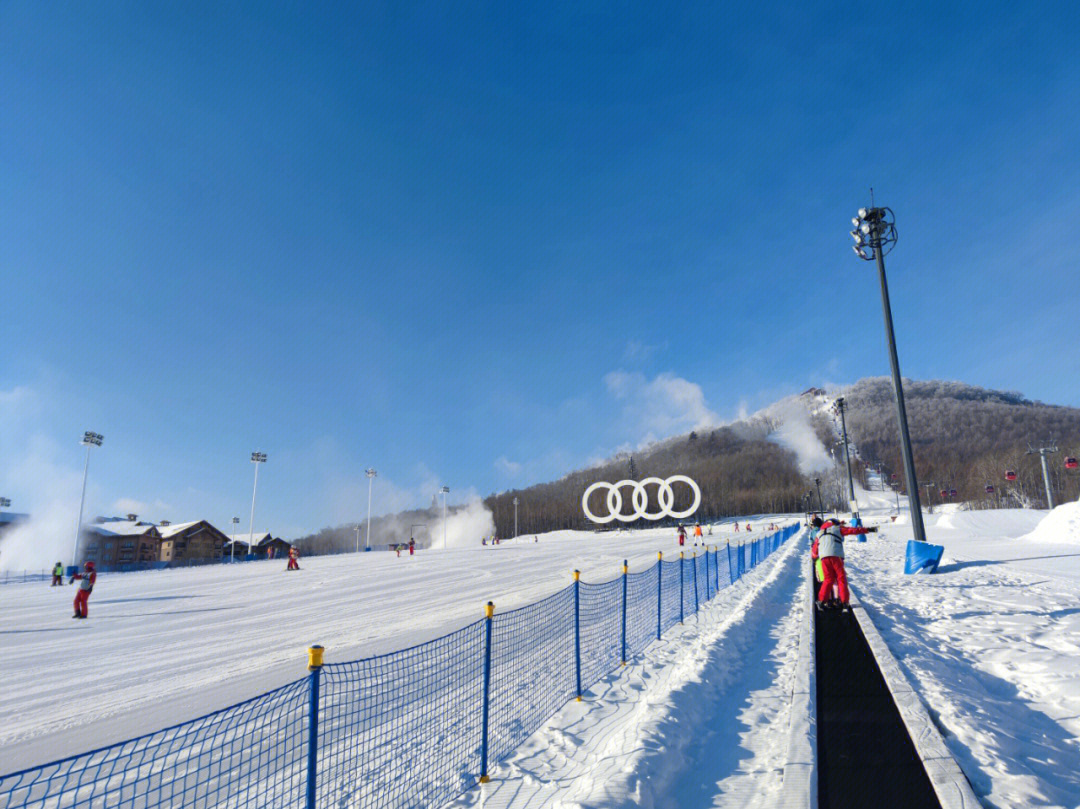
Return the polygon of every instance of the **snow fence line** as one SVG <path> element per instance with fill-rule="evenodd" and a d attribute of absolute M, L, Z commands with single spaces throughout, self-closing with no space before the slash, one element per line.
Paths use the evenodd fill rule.
<path fill-rule="evenodd" d="M 0 777 L 0 809 L 156 809 L 193 808 L 290 809 L 325 807 L 376 809 L 440 805 L 488 778 L 489 767 L 502 760 L 563 706 L 637 654 L 771 554 L 801 528 L 799 522 L 752 542 L 680 555 L 678 561 L 659 560 L 649 569 L 631 575 L 625 562 L 621 577 L 599 584 L 582 583 L 576 571 L 570 586 L 532 604 L 499 615 L 489 601 L 482 619 L 442 637 L 399 651 L 347 663 L 322 665 L 322 647 L 309 649 L 309 676 L 228 708 L 134 739 Z"/>
<path fill-rule="evenodd" d="M 931 718 L 920 696 L 910 683 L 852 588 L 851 601 L 852 610 L 882 674 L 937 796 L 943 809 L 979 809 L 981 805 L 964 773 L 956 762 Z"/>
<path fill-rule="evenodd" d="M 801 564 L 804 595 L 804 611 L 798 649 L 795 679 L 790 702 L 788 744 L 781 792 L 777 806 L 781 809 L 818 809 L 816 697 L 815 625 L 814 617 L 815 597 L 810 565 Z"/>

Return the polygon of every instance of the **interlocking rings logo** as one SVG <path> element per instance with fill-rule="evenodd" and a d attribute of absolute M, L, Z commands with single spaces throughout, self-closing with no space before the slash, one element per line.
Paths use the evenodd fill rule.
<path fill-rule="evenodd" d="M 653 521 L 668 517 L 676 519 L 685 519 L 695 512 L 700 505 L 701 495 L 698 485 L 689 477 L 682 475 L 674 475 L 665 480 L 657 477 L 649 477 L 639 482 L 626 479 L 613 484 L 601 481 L 590 485 L 585 491 L 582 498 L 582 508 L 587 518 L 595 523 L 605 524 L 617 519 L 622 522 L 631 522 L 639 518 Z M 693 504 L 686 510 L 680 512 L 672 511 L 674 496 L 672 483 L 682 482 L 689 486 L 694 496 Z M 608 489 L 606 501 L 609 514 L 605 517 L 598 517 L 589 510 L 588 503 L 589 497 L 595 490 Z M 647 512 L 648 500 L 645 486 L 651 484 L 658 484 L 658 499 L 661 510 L 657 513 Z M 621 513 L 623 500 L 620 490 L 628 486 L 634 487 L 631 501 L 634 509 L 633 513 L 625 515 Z"/>

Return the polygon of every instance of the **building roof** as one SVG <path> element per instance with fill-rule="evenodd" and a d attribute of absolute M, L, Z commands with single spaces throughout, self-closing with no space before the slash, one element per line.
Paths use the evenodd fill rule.
<path fill-rule="evenodd" d="M 167 525 L 158 525 L 157 530 L 163 538 L 170 538 L 177 534 L 182 532 L 195 525 L 206 522 L 202 520 L 198 520 L 181 523 L 171 523 Z"/>
<path fill-rule="evenodd" d="M 126 536 L 146 534 L 155 530 L 155 526 L 151 523 L 123 520 L 103 522 L 86 525 L 87 529 L 103 535 Z"/>

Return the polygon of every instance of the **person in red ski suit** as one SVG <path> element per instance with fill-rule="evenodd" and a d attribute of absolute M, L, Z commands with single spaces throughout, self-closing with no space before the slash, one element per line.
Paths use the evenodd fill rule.
<path fill-rule="evenodd" d="M 84 570 L 82 574 L 77 573 L 72 575 L 69 584 L 73 584 L 78 579 L 79 587 L 74 600 L 74 613 L 73 618 L 84 619 L 88 618 L 88 600 L 96 580 L 95 564 L 91 561 L 84 563 Z"/>
<path fill-rule="evenodd" d="M 409 543 L 409 554 L 410 556 L 414 555 L 415 545 L 414 538 L 411 537 Z"/>
<path fill-rule="evenodd" d="M 818 593 L 818 601 L 831 603 L 833 586 L 837 586 L 840 604 L 847 605 L 850 597 L 844 564 L 844 555 L 843 540 L 845 536 L 876 532 L 876 528 L 852 527 L 844 526 L 840 520 L 834 518 L 824 521 L 815 516 L 813 524 L 819 531 L 812 547 L 812 557 L 821 559 L 822 575 L 822 583 Z"/>
<path fill-rule="evenodd" d="M 678 526 L 677 537 L 679 547 L 684 546 L 686 537 L 686 532 L 684 527 L 681 524 Z"/>
<path fill-rule="evenodd" d="M 299 570 L 298 559 L 298 550 L 294 547 L 290 547 L 289 554 L 288 553 L 289 558 L 287 570 Z"/>

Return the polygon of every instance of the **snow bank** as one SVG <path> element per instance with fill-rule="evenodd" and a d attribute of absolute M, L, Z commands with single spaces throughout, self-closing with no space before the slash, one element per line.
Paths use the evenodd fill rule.
<path fill-rule="evenodd" d="M 1055 508 L 1043 519 L 1039 523 L 1032 532 L 1023 537 L 1024 540 L 1061 544 L 1080 544 L 1080 502 L 1069 502 Z"/>

